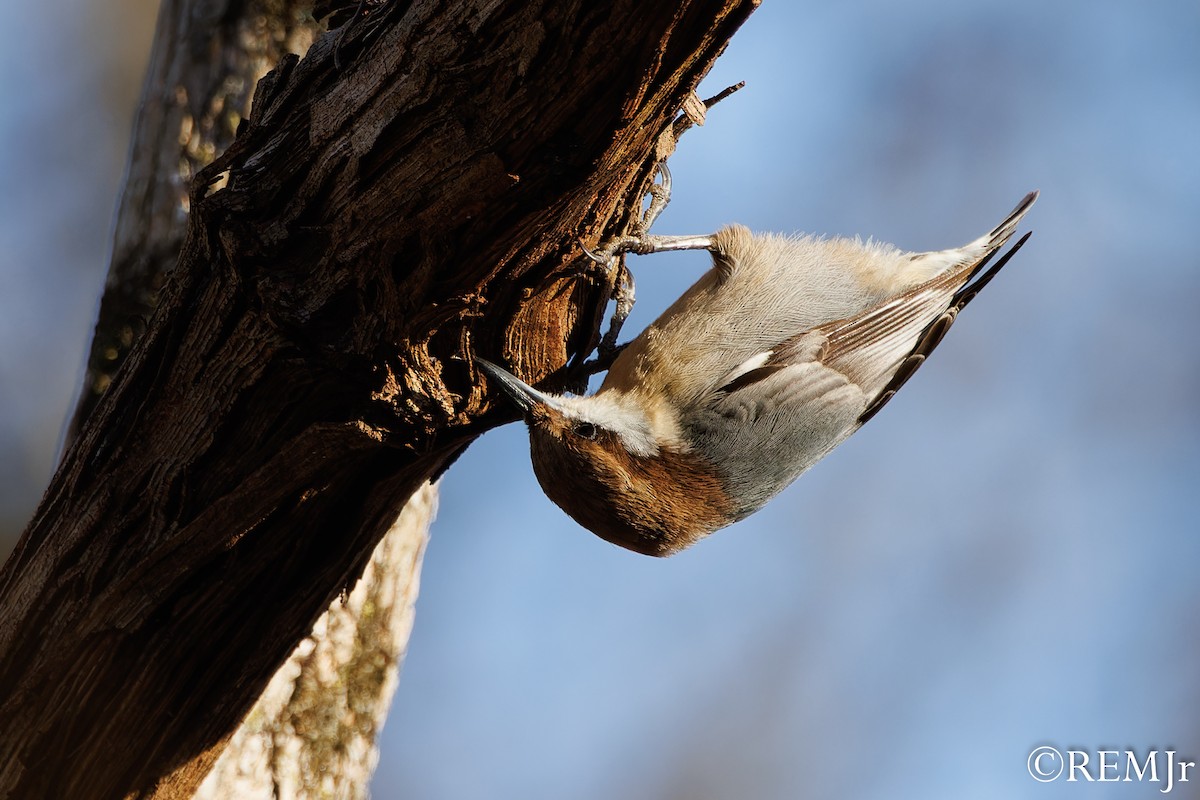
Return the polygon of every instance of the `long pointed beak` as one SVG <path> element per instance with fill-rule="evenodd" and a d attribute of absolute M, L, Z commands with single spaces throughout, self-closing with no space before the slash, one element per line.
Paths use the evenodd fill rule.
<path fill-rule="evenodd" d="M 475 362 L 490 380 L 494 381 L 509 398 L 524 414 L 528 414 L 536 404 L 543 404 L 552 407 L 558 407 L 553 397 L 537 390 L 520 380 L 504 369 L 482 358 L 475 357 Z"/>

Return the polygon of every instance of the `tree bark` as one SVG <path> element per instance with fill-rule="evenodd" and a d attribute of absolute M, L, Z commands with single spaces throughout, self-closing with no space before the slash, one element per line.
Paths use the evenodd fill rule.
<path fill-rule="evenodd" d="M 377 546 L 362 578 L 348 595 L 335 601 L 272 679 L 194 795 L 197 800 L 295 800 L 305 798 L 366 798 L 378 757 L 376 742 L 399 679 L 399 669 L 413 624 L 419 569 L 436 503 L 436 489 L 428 483 L 412 496 L 397 520 Z"/>
<path fill-rule="evenodd" d="M 249 113 L 253 87 L 286 53 L 303 54 L 325 27 L 311 16 L 311 0 L 166 0 L 160 5 L 152 51 L 133 132 L 129 161 L 115 220 L 113 250 L 80 396 L 68 433 L 68 441 L 73 440 L 140 335 L 157 304 L 159 290 L 178 260 L 186 228 L 190 180 L 233 142 L 238 124 Z"/>
<path fill-rule="evenodd" d="M 175 264 L 184 236 L 189 179 L 232 142 L 239 121 L 249 114 L 252 88 L 285 53 L 303 53 L 325 28 L 300 3 L 256 0 L 200 5 L 194 1 L 170 0 L 163 4 L 134 130 L 130 161 L 116 219 L 112 257 L 79 403 L 70 429 L 72 437 L 95 406 L 145 326 L 137 323 L 153 313 L 159 288 Z M 279 669 L 234 734 L 195 795 L 199 798 L 238 798 L 242 800 L 318 797 L 365 798 L 378 756 L 376 741 L 396 686 L 411 627 L 421 561 L 436 501 L 436 489 L 428 484 L 414 495 L 376 548 L 362 577 L 348 595 L 339 595 Z"/>
<path fill-rule="evenodd" d="M 192 182 L 185 242 L 146 331 L 83 424 L 21 542 L 0 575 L 0 794 L 11 797 L 189 796 L 274 672 L 334 598 L 352 583 L 403 503 L 485 429 L 513 418 L 507 407 L 489 408 L 469 358 L 478 350 L 551 389 L 579 380 L 567 361 L 592 349 L 613 278 L 579 259 L 577 244 L 628 228 L 652 172 L 660 134 L 756 2 L 604 3 L 476 2 L 365 5 L 369 15 L 318 40 L 302 62 L 287 56 L 257 87 L 253 111 L 230 148 Z"/>

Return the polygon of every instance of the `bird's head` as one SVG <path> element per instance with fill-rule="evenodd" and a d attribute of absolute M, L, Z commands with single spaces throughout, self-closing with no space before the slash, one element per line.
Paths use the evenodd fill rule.
<path fill-rule="evenodd" d="M 730 501 L 713 466 L 676 439 L 664 437 L 657 431 L 642 402 L 630 396 L 608 391 L 588 397 L 569 397 L 541 392 L 494 364 L 477 358 L 480 367 L 522 412 L 529 428 L 533 469 L 546 495 L 581 525 L 614 544 L 648 555 L 663 556 L 673 554 L 732 521 Z"/>

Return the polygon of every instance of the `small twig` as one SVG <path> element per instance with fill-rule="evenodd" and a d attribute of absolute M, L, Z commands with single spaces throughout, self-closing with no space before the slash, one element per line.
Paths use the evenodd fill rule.
<path fill-rule="evenodd" d="M 746 81 L 739 81 L 739 82 L 726 88 L 715 95 L 703 101 L 706 109 L 710 109 L 718 103 L 737 91 L 745 87 Z"/>
<path fill-rule="evenodd" d="M 704 106 L 706 111 L 732 94 L 745 87 L 745 81 L 741 81 L 733 85 L 727 87 L 713 96 L 703 101 Z M 676 141 L 695 123 L 688 114 L 683 114 L 674 121 L 672 128 L 672 134 Z"/>

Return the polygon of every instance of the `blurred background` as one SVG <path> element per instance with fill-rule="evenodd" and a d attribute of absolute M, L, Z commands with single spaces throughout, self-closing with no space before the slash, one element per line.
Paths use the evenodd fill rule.
<path fill-rule="evenodd" d="M 1032 748 L 1170 750 L 1200 762 L 1200 527 L 1195 514 L 1200 480 L 1200 266 L 1194 242 L 1200 214 L 1200 4 L 1024 0 L 808 3 L 768 0 L 734 39 L 701 95 L 745 79 L 749 86 L 714 109 L 671 161 L 677 193 L 656 231 L 699 234 L 735 220 L 759 229 L 873 236 L 912 250 L 957 246 L 987 231 L 1031 188 L 1043 191 L 1027 222 L 1035 238 L 965 314 L 929 364 L 872 423 L 757 515 L 664 562 L 623 552 L 583 531 L 541 495 L 528 465 L 527 435 L 514 424 L 476 443 L 443 480 L 441 509 L 426 558 L 415 632 L 383 743 L 376 798 L 869 798 L 1152 797 L 1166 784 L 1034 782 L 1025 765 Z M 58 434 L 73 398 L 108 257 L 109 227 L 157 4 L 143 0 L 106 4 L 53 0 L 10 5 L 0 38 L 0 550 L 8 552 L 52 472 Z M 708 266 L 700 253 L 633 259 L 640 297 L 629 335 L 647 323 Z M 1199 773 L 1169 796 L 1200 797 Z"/>

